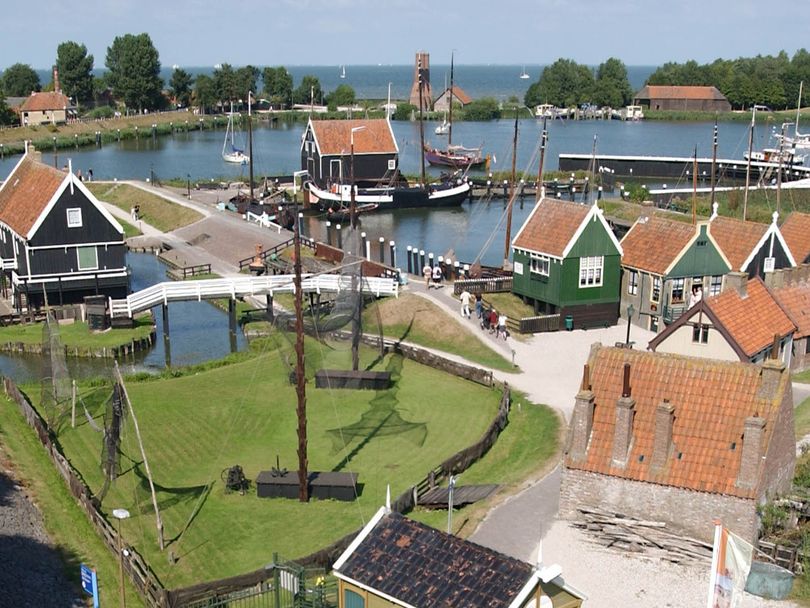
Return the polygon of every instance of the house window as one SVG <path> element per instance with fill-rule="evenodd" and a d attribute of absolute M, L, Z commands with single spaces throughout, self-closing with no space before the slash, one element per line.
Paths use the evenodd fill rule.
<path fill-rule="evenodd" d="M 388 171 L 392 171 L 396 169 L 396 160 L 394 159 L 389 159 L 387 163 Z"/>
<path fill-rule="evenodd" d="M 697 343 L 708 344 L 709 326 L 705 324 L 699 323 L 693 326 L 693 331 L 692 342 Z"/>
<path fill-rule="evenodd" d="M 652 279 L 652 286 L 650 296 L 650 301 L 653 303 L 659 303 L 660 299 L 662 284 L 662 279 L 655 275 Z"/>
<path fill-rule="evenodd" d="M 549 276 L 550 266 L 550 258 L 532 253 L 530 256 L 530 268 L 531 272 L 544 276 Z"/>
<path fill-rule="evenodd" d="M 96 247 L 77 247 L 78 269 L 81 270 L 94 270 L 98 268 L 98 260 Z"/>
<path fill-rule="evenodd" d="M 604 259 L 603 256 L 580 257 L 580 267 L 579 284 L 580 288 L 595 287 L 602 286 L 603 264 Z"/>
<path fill-rule="evenodd" d="M 659 323 L 659 317 L 655 316 L 656 315 L 652 315 L 650 316 L 649 327 L 650 331 L 658 333 Z"/>
<path fill-rule="evenodd" d="M 69 228 L 82 227 L 82 212 L 81 208 L 67 208 L 67 224 Z"/>
<path fill-rule="evenodd" d="M 684 289 L 685 279 L 683 278 L 672 279 L 671 301 L 674 303 L 682 303 L 684 300 Z"/>
<path fill-rule="evenodd" d="M 709 295 L 712 296 L 718 295 L 722 291 L 723 275 L 713 275 L 710 279 Z"/>
<path fill-rule="evenodd" d="M 637 295 L 638 291 L 638 272 L 634 270 L 631 270 L 629 275 L 628 284 L 628 294 L 633 295 Z"/>
<path fill-rule="evenodd" d="M 344 589 L 344 608 L 365 608 L 365 602 L 363 597 L 359 594 L 349 589 Z"/>

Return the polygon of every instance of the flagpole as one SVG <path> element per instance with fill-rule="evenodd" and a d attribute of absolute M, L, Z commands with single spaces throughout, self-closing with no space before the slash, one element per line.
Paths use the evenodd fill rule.
<path fill-rule="evenodd" d="M 721 549 L 722 525 L 719 521 L 715 520 L 715 526 L 714 541 L 712 555 L 711 569 L 707 599 L 707 608 L 713 608 L 713 603 L 717 581 L 718 564 L 720 559 Z"/>

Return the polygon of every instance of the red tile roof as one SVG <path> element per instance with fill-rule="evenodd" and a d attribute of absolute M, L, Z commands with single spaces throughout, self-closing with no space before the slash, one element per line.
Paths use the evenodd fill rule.
<path fill-rule="evenodd" d="M 567 245 L 571 240 L 591 208 L 590 206 L 556 199 L 544 198 L 536 204 L 535 208 L 520 230 L 513 243 L 514 247 L 554 256 L 561 258 Z"/>
<path fill-rule="evenodd" d="M 741 271 L 743 265 L 768 229 L 769 225 L 760 223 L 740 220 L 722 216 L 717 216 L 710 222 L 709 229 L 712 236 L 731 264 L 733 271 Z"/>
<path fill-rule="evenodd" d="M 749 358 L 772 344 L 775 334 L 783 337 L 795 330 L 794 324 L 769 291 L 760 278 L 756 277 L 747 282 L 746 297 L 742 297 L 735 289 L 730 289 L 716 296 L 705 299 L 704 306 L 710 310 L 729 335 L 740 347 Z"/>
<path fill-rule="evenodd" d="M 780 228 L 780 230 L 797 264 L 802 264 L 810 255 L 810 214 L 796 212 L 792 212 L 787 218 Z"/>
<path fill-rule="evenodd" d="M 0 191 L 0 220 L 21 236 L 26 236 L 62 183 L 66 178 L 68 174 L 35 160 L 30 156 L 26 156 L 7 179 Z"/>
<path fill-rule="evenodd" d="M 697 228 L 690 224 L 653 215 L 639 218 L 621 241 L 623 253 L 621 265 L 640 270 L 643 270 L 663 276 L 672 263 L 695 235 Z"/>
<path fill-rule="evenodd" d="M 634 96 L 638 99 L 683 99 L 706 100 L 726 100 L 726 98 L 715 86 L 676 86 L 646 85 Z"/>
<path fill-rule="evenodd" d="M 718 361 L 616 348 L 595 348 L 590 359 L 591 381 L 595 404 L 592 432 L 585 459 L 575 462 L 566 454 L 565 465 L 571 468 L 638 481 L 747 498 L 755 497 L 757 488 L 746 489 L 735 486 L 740 467 L 745 419 L 756 414 L 765 419 L 763 446 L 764 454 L 773 433 L 776 417 L 789 376 L 785 372 L 774 394 L 766 398 L 757 397 L 763 386 L 762 367 L 747 363 Z M 623 372 L 625 362 L 631 364 L 630 383 L 635 406 L 630 447 L 625 468 L 613 466 L 612 459 L 617 399 L 622 396 Z M 654 469 L 651 465 L 655 432 L 655 415 L 657 407 L 665 399 L 674 409 L 671 450 L 664 466 Z"/>
<path fill-rule="evenodd" d="M 785 311 L 797 328 L 793 338 L 799 339 L 810 335 L 810 284 L 803 282 L 799 282 L 783 287 L 770 290 L 773 296 Z"/>
<path fill-rule="evenodd" d="M 63 110 L 71 106 L 70 100 L 64 94 L 55 92 L 36 92 L 31 94 L 19 109 L 24 112 L 36 111 L 59 110 Z"/>
<path fill-rule="evenodd" d="M 453 85 L 453 97 L 454 101 L 457 101 L 463 106 L 471 103 L 472 99 L 465 91 L 456 85 Z M 440 95 L 437 100 L 443 97 L 448 96 L 449 98 L 450 87 L 447 87 Z"/>
<path fill-rule="evenodd" d="M 351 149 L 352 129 L 358 127 L 366 127 L 362 130 L 354 132 L 354 154 L 392 154 L 397 153 L 397 146 L 389 123 L 384 119 L 356 119 L 354 120 L 312 120 L 311 123 L 321 155 L 349 155 Z"/>

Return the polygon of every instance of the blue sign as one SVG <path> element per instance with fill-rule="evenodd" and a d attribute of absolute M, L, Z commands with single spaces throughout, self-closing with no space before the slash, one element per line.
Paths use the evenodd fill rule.
<path fill-rule="evenodd" d="M 81 564 L 81 584 L 84 591 L 93 597 L 93 604 L 94 608 L 99 608 L 98 582 L 97 579 L 96 571 L 85 564 Z"/>

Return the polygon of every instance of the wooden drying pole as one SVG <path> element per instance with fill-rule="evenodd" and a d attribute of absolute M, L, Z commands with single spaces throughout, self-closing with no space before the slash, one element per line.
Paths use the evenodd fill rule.
<path fill-rule="evenodd" d="M 116 381 L 121 388 L 124 400 L 128 408 L 132 418 L 142 458 L 150 489 L 151 497 L 155 514 L 159 545 L 161 552 L 165 547 L 163 532 L 163 525 L 158 505 L 153 481 L 148 461 L 142 440 L 136 415 L 128 394 L 116 360 L 114 370 Z"/>

